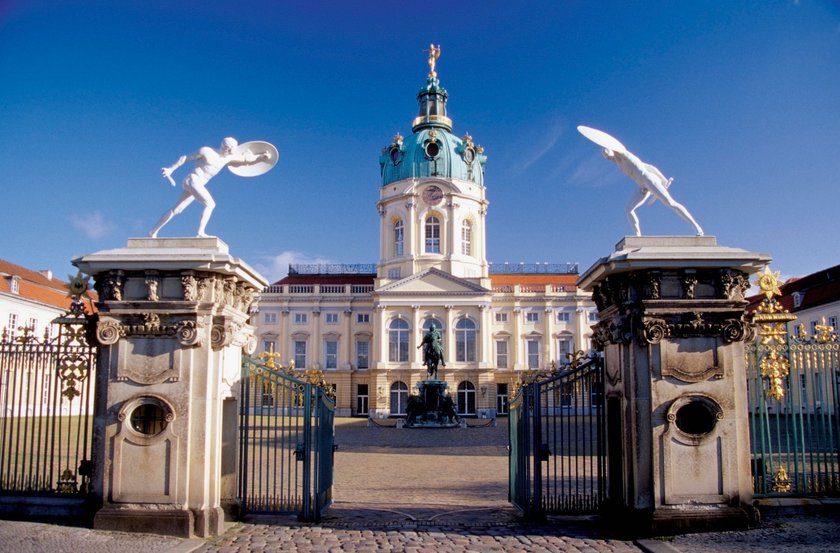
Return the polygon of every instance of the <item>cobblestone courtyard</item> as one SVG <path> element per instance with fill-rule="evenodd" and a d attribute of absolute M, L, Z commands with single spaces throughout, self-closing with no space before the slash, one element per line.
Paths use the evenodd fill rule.
<path fill-rule="evenodd" d="M 440 552 L 531 551 L 608 552 L 641 551 L 697 553 L 774 551 L 808 553 L 837 550 L 840 545 L 840 519 L 835 508 L 824 508 L 816 516 L 786 515 L 777 511 L 766 517 L 763 527 L 752 531 L 699 534 L 635 542 L 599 538 L 590 519 L 554 519 L 542 524 L 522 524 L 507 501 L 508 458 L 506 420 L 502 419 L 496 427 L 430 430 L 369 426 L 365 419 L 338 419 L 336 429 L 336 443 L 334 503 L 320 524 L 302 524 L 290 517 L 254 518 L 232 525 L 224 535 L 206 541 L 101 531 L 33 523 L 0 521 L 0 551 L 75 553 L 121 552 L 154 553 L 281 551 L 322 552 L 353 551 L 372 552 L 387 551 Z"/>

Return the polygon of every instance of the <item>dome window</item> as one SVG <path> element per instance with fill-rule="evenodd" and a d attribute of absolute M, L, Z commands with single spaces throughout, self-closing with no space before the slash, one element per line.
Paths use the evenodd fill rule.
<path fill-rule="evenodd" d="M 438 156 L 440 151 L 440 147 L 438 143 L 429 141 L 425 147 L 425 154 L 427 158 L 432 159 Z"/>

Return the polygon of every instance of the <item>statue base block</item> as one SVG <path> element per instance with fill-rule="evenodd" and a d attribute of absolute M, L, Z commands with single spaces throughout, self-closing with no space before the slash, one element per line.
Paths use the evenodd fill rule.
<path fill-rule="evenodd" d="M 445 381 L 429 379 L 417 384 L 418 394 L 409 396 L 408 404 L 406 410 L 405 428 L 454 428 L 459 426 L 459 422 L 452 399 L 446 391 L 448 386 Z"/>

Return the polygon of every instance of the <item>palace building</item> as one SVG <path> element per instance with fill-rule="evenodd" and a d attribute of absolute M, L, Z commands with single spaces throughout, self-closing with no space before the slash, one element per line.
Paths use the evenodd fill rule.
<path fill-rule="evenodd" d="M 575 351 L 589 352 L 590 326 L 596 322 L 595 307 L 589 296 L 576 288 L 577 265 L 521 264 L 492 264 L 487 261 L 486 220 L 488 205 L 484 149 L 468 134 L 458 138 L 446 110 L 447 92 L 441 87 L 435 71 L 436 54 L 433 48 L 428 78 L 417 95 L 419 110 L 408 136 L 396 135 L 380 156 L 381 180 L 377 209 L 379 217 L 379 262 L 374 265 L 291 265 L 288 276 L 266 288 L 260 296 L 258 312 L 254 317 L 261 352 L 273 354 L 283 365 L 322 371 L 327 382 L 335 387 L 337 414 L 378 417 L 403 415 L 408 397 L 427 376 L 419 343 L 432 323 L 442 333 L 445 365 L 440 367 L 439 378 L 446 381 L 460 416 L 490 417 L 507 414 L 508 396 L 522 372 L 566 364 Z"/>

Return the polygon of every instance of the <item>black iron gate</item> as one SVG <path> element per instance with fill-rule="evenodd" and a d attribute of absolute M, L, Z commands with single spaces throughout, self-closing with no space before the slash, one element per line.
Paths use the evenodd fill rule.
<path fill-rule="evenodd" d="M 522 385 L 511 402 L 509 419 L 510 437 L 510 458 L 509 499 L 526 517 L 537 518 L 552 514 L 582 514 L 598 512 L 606 496 L 606 477 L 605 416 L 603 386 L 603 363 L 601 357 L 594 357 L 577 366 L 550 372 L 544 379 Z"/>
<path fill-rule="evenodd" d="M 25 505 L 31 496 L 51 497 L 56 500 L 85 498 L 90 491 L 92 426 L 93 422 L 93 386 L 96 349 L 88 340 L 88 331 L 92 323 L 91 318 L 85 314 L 81 302 L 74 301 L 71 311 L 53 321 L 50 328 L 58 330 L 52 338 L 47 330 L 43 338 L 35 337 L 31 328 L 4 329 L 0 338 L 0 498 L 18 498 Z"/>
<path fill-rule="evenodd" d="M 274 366 L 271 358 L 266 366 L 252 359 L 244 359 L 241 386 L 239 496 L 245 514 L 297 514 L 302 520 L 317 521 L 326 507 L 332 502 L 335 403 L 326 387 L 302 380 L 289 374 L 292 370 Z"/>

